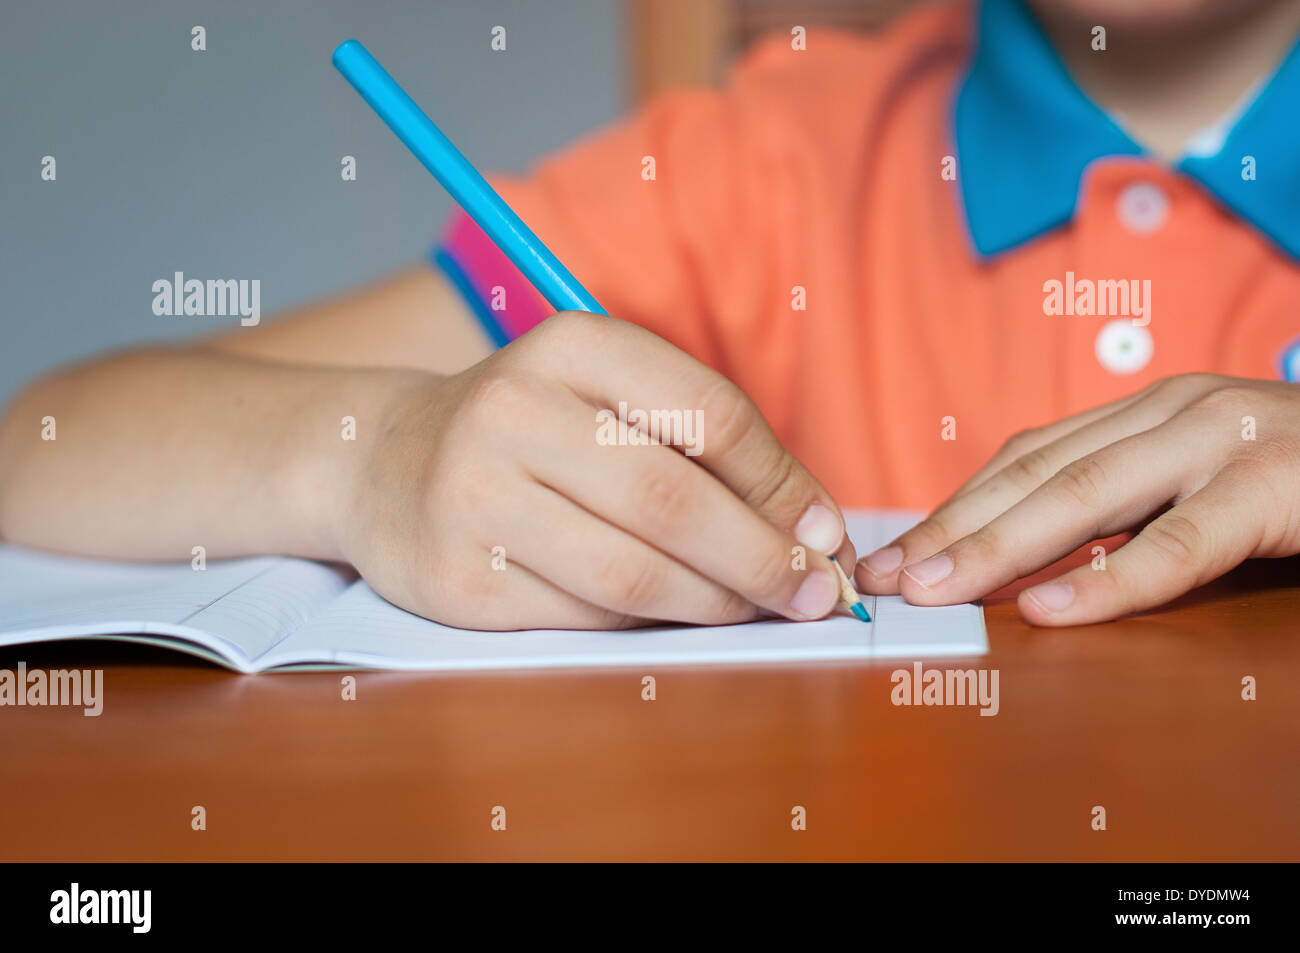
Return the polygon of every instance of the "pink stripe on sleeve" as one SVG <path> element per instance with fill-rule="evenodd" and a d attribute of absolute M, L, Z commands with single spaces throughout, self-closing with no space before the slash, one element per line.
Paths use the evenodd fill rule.
<path fill-rule="evenodd" d="M 458 209 L 453 213 L 440 246 L 458 265 L 479 297 L 479 301 L 510 339 L 515 340 L 550 315 L 553 310 L 514 265 L 463 210 Z"/>

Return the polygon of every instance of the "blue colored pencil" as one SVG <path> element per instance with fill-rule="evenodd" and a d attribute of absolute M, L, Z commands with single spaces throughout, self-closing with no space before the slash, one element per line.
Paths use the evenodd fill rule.
<path fill-rule="evenodd" d="M 524 223 L 472 165 L 360 42 L 352 38 L 339 45 L 333 53 L 333 64 L 377 114 L 552 306 L 559 310 L 576 310 L 604 314 L 608 313 Z"/>

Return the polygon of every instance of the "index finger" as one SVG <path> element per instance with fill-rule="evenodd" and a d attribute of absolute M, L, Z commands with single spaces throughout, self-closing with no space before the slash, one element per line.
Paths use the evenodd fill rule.
<path fill-rule="evenodd" d="M 753 402 L 730 380 L 647 330 L 615 318 L 568 311 L 550 319 L 532 333 L 553 334 L 560 338 L 566 382 L 580 397 L 598 406 L 619 410 L 619 417 L 644 429 L 658 423 L 657 441 L 674 447 L 713 474 L 740 499 L 778 528 L 793 534 L 800 543 L 823 554 L 834 555 L 845 565 L 853 566 L 857 556 L 846 537 L 842 512 L 827 491 L 781 443 Z M 668 440 L 662 432 L 666 422 Z"/>
<path fill-rule="evenodd" d="M 751 603 L 798 620 L 819 618 L 832 610 L 839 596 L 838 576 L 828 557 L 803 545 L 742 502 L 711 473 L 662 445 L 639 442 L 608 446 L 593 439 L 594 408 L 579 396 L 566 392 L 545 409 L 548 428 L 524 427 L 514 438 L 519 461 L 531 477 L 595 515 Z M 653 571 L 649 560 L 626 566 L 637 605 L 627 611 L 645 616 L 639 596 L 666 596 L 663 566 Z"/>
<path fill-rule="evenodd" d="M 1022 500 L 986 525 L 925 560 L 905 566 L 900 577 L 900 591 L 912 604 L 939 605 L 973 600 L 1039 570 L 1091 540 L 1107 537 L 1133 526 L 1196 482 L 1198 468 L 1185 454 L 1187 427 L 1167 424 L 1117 442 L 1069 464 Z"/>

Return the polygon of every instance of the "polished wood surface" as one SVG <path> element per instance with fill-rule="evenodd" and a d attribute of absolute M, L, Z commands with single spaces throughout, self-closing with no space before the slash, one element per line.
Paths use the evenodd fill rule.
<path fill-rule="evenodd" d="M 889 674 L 907 662 L 475 674 L 357 674 L 357 701 L 343 701 L 338 673 L 239 676 L 159 650 L 87 643 L 0 650 L 0 668 L 103 666 L 106 706 L 97 719 L 70 708 L 0 708 L 0 859 L 275 859 L 1072 859 L 1129 860 L 1300 859 L 1300 558 L 1254 564 L 1160 612 L 1105 625 L 1050 632 L 1022 624 L 1007 593 L 985 602 L 992 654 L 961 666 L 998 669 L 1001 712 L 981 718 L 975 709 L 893 707 Z M 641 700 L 643 674 L 657 676 L 657 700 Z M 1092 806 L 1106 807 L 1108 830 L 1090 829 Z M 207 808 L 207 831 L 190 830 L 194 805 Z M 1241 700 L 1241 680 L 1257 679 L 1258 700 Z M 807 831 L 790 829 L 795 805 L 807 810 Z M 495 806 L 506 807 L 506 831 L 490 827 Z"/>

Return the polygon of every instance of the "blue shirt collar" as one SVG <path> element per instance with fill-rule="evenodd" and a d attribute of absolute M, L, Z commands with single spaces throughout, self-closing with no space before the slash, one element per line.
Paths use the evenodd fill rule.
<path fill-rule="evenodd" d="M 992 257 L 1073 219 L 1082 173 L 1091 162 L 1107 156 L 1142 156 L 1145 151 L 1078 87 L 1022 0 L 983 0 L 978 9 L 975 54 L 955 100 L 954 130 L 961 190 L 971 240 L 979 254 Z M 1296 259 L 1300 257 L 1300 48 L 1299 41 L 1228 132 L 1222 148 L 1214 155 L 1185 157 L 1174 166 Z M 1253 156 L 1257 178 L 1242 179 L 1243 158 Z"/>

